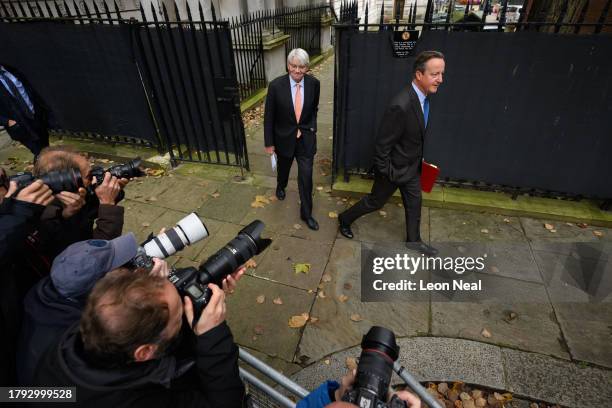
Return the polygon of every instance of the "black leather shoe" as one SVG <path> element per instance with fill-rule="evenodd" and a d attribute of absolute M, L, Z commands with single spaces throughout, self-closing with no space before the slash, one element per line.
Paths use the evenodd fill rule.
<path fill-rule="evenodd" d="M 339 221 L 339 229 L 341 234 L 345 237 L 349 239 L 353 239 L 354 236 L 349 224 L 346 224 L 341 221 Z"/>
<path fill-rule="evenodd" d="M 411 250 L 413 250 L 428 256 L 435 256 L 437 255 L 439 251 L 435 248 L 429 245 L 428 245 L 421 241 L 416 241 L 412 242 L 408 241 L 410 242 L 406 242 L 406 247 Z"/>
<path fill-rule="evenodd" d="M 276 197 L 281 201 L 285 199 L 286 195 L 285 190 L 281 188 L 277 188 L 276 191 Z"/>
<path fill-rule="evenodd" d="M 309 218 L 302 218 L 302 219 L 307 225 L 311 230 L 315 230 L 315 231 L 319 229 L 319 225 L 317 221 L 312 217 L 307 217 Z"/>

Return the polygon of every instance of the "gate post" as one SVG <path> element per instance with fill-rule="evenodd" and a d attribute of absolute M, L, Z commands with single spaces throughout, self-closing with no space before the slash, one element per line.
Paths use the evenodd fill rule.
<path fill-rule="evenodd" d="M 289 41 L 290 35 L 282 33 L 278 33 L 274 35 L 264 36 L 263 41 L 265 77 L 267 83 L 271 82 L 274 79 L 286 73 L 285 44 Z"/>

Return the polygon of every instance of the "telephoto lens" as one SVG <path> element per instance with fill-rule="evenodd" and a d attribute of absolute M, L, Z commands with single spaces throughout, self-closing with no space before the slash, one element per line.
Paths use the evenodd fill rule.
<path fill-rule="evenodd" d="M 406 407 L 405 403 L 395 396 L 388 404 L 387 402 L 389 387 L 393 370 L 393 365 L 399 355 L 399 349 L 393 332 L 383 327 L 373 326 L 363 338 L 361 343 L 362 349 L 357 370 L 355 382 L 352 389 L 343 396 L 342 400 L 356 405 L 360 407 Z"/>
<path fill-rule="evenodd" d="M 145 174 L 141 168 L 142 160 L 137 158 L 124 164 L 120 164 L 109 167 L 107 170 L 100 166 L 95 166 L 91 169 L 90 176 L 91 178 L 96 177 L 96 183 L 101 184 L 104 179 L 105 172 L 109 172 L 113 176 L 114 176 L 120 179 L 122 178 L 129 179 L 142 176 Z"/>
<path fill-rule="evenodd" d="M 272 241 L 261 237 L 262 232 L 265 227 L 264 223 L 259 220 L 255 220 L 240 231 L 237 236 L 212 256 L 205 261 L 199 268 L 199 282 L 204 285 L 211 283 L 220 283 L 227 275 L 232 273 L 241 265 L 254 256 L 260 253 L 268 247 Z"/>
<path fill-rule="evenodd" d="M 63 191 L 73 192 L 76 193 L 83 184 L 80 171 L 73 168 L 66 170 L 53 171 L 40 175 L 38 178 L 39 179 L 50 188 L 53 194 L 57 194 Z M 31 174 L 32 173 L 22 172 L 10 177 L 10 181 L 16 181 L 19 190 L 33 183 L 37 178 Z"/>
<path fill-rule="evenodd" d="M 209 233 L 206 227 L 197 214 L 195 212 L 188 215 L 179 221 L 177 225 L 164 233 L 154 237 L 144 244 L 145 251 L 148 256 L 163 259 L 185 248 L 185 246 L 191 245 L 207 237 Z"/>

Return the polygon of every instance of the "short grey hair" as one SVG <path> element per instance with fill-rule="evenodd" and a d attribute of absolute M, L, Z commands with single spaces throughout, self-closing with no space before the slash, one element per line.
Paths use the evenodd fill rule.
<path fill-rule="evenodd" d="M 287 63 L 290 64 L 293 59 L 297 59 L 301 65 L 308 66 L 309 66 L 309 56 L 307 52 L 303 49 L 299 48 L 295 48 L 290 51 L 287 57 Z"/>

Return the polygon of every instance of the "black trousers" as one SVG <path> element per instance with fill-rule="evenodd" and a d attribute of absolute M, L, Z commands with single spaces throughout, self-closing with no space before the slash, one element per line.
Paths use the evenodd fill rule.
<path fill-rule="evenodd" d="M 12 139 L 20 142 L 33 153 L 36 158 L 42 149 L 49 146 L 49 138 L 48 129 L 42 125 L 35 122 L 31 126 L 36 132 L 30 133 L 27 128 L 18 123 L 12 126 L 5 128 Z"/>
<path fill-rule="evenodd" d="M 371 212 L 381 209 L 399 187 L 405 211 L 407 241 L 421 241 L 420 232 L 421 206 L 422 202 L 420 179 L 419 173 L 406 184 L 400 185 L 393 184 L 386 176 L 377 174 L 372 187 L 371 193 L 364 197 L 356 204 L 339 215 L 339 220 L 344 224 L 350 225 L 358 218 Z"/>
<path fill-rule="evenodd" d="M 305 153 L 302 137 L 297 141 L 294 153 L 291 157 L 285 156 L 277 152 L 277 188 L 284 189 L 287 187 L 290 171 L 294 158 L 297 162 L 298 166 L 298 187 L 301 204 L 300 209 L 300 214 L 303 219 L 311 217 L 313 204 L 312 197 L 313 188 L 312 175 L 314 155 Z"/>

